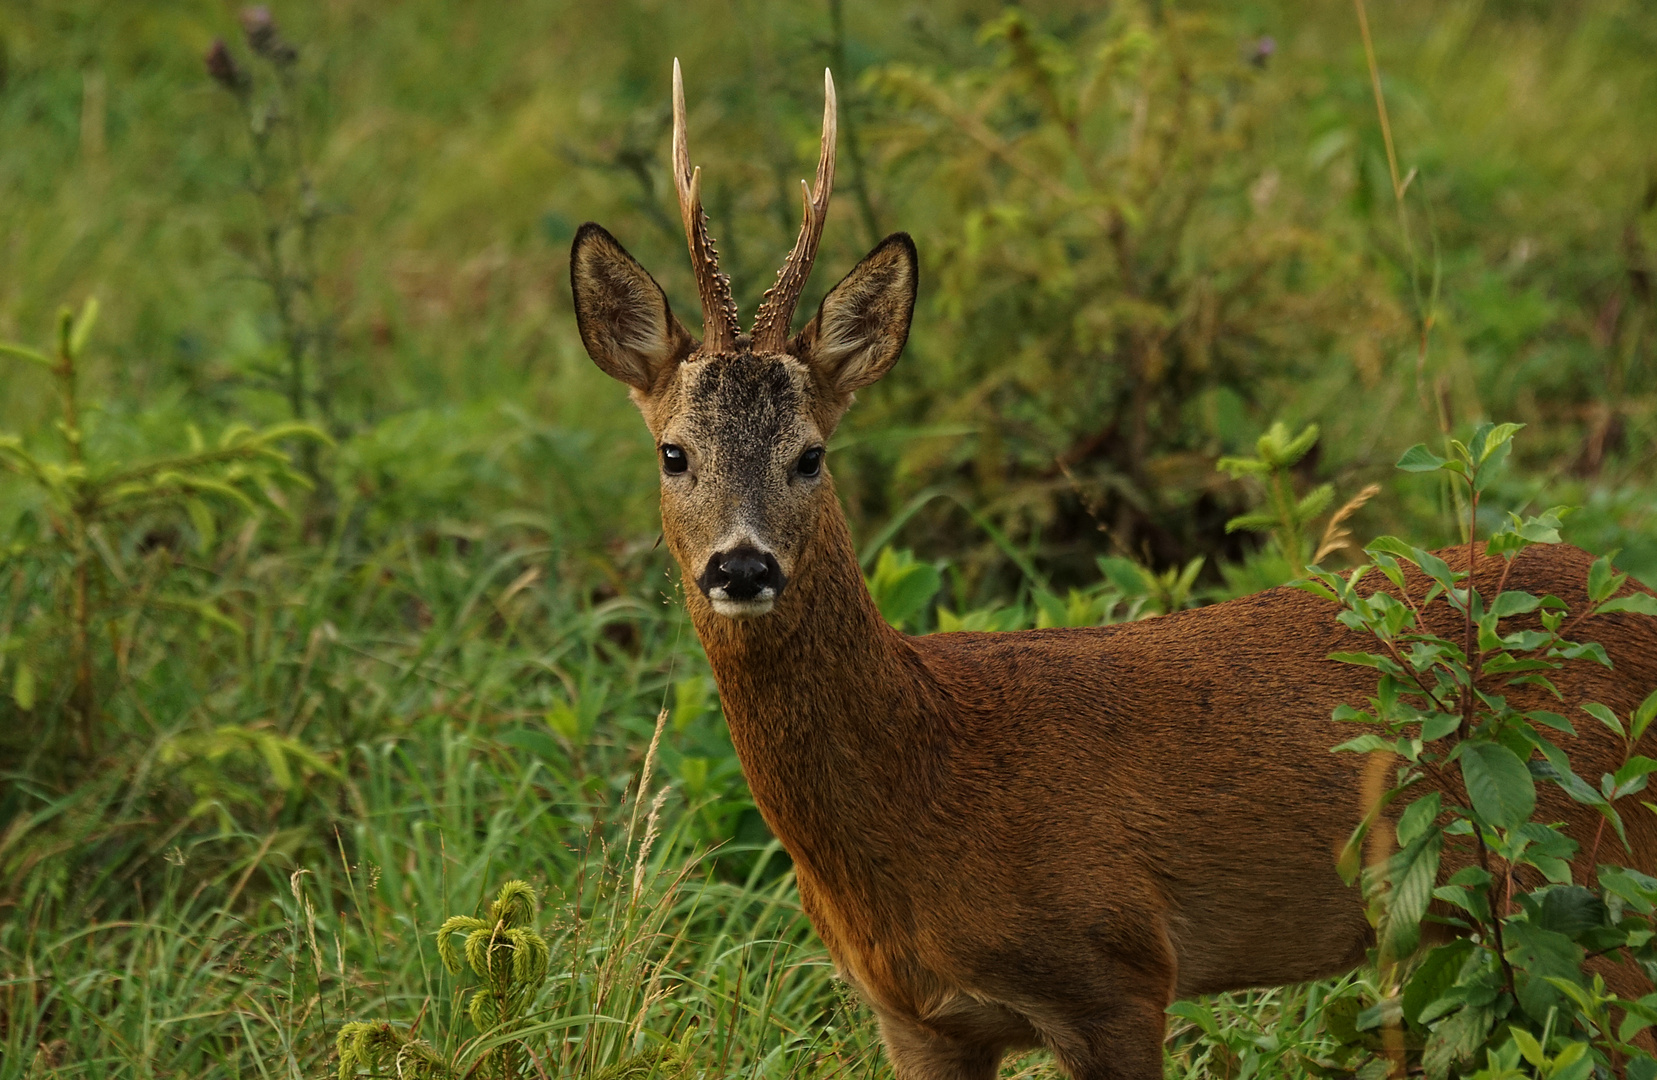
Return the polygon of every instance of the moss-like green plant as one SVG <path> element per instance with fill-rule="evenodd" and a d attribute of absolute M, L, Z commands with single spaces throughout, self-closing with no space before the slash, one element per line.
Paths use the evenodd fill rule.
<path fill-rule="evenodd" d="M 337 1041 L 340 1062 L 338 1074 L 341 1080 L 350 1080 L 360 1069 L 389 1070 L 393 1075 L 411 1080 L 448 1080 L 455 1075 L 442 1056 L 424 1040 L 413 1038 L 386 1020 L 370 1022 L 349 1022 L 341 1028 Z"/>
<path fill-rule="evenodd" d="M 480 1037 L 506 1029 L 521 1019 L 548 974 L 551 948 L 534 927 L 537 905 L 533 888 L 523 880 L 510 880 L 503 885 L 483 918 L 455 915 L 446 920 L 437 932 L 438 953 L 450 974 L 460 975 L 467 966 L 485 983 L 470 996 L 467 1012 Z M 454 1064 L 423 1040 L 385 1020 L 345 1023 L 338 1036 L 339 1078 L 346 1080 L 364 1069 L 386 1071 L 416 1080 L 442 1080 L 462 1074 L 512 1077 L 520 1074 L 516 1044 L 509 1042 L 485 1054 L 468 1069 Z"/>
<path fill-rule="evenodd" d="M 437 934 L 439 952 L 446 968 L 453 974 L 461 974 L 464 964 L 486 983 L 471 996 L 468 1012 L 480 1035 L 514 1021 L 546 978 L 550 957 L 549 945 L 533 928 L 536 907 L 533 889 L 523 880 L 506 881 L 488 910 L 487 920 L 466 916 L 453 916 L 444 923 Z M 457 949 L 454 938 L 465 932 L 464 944 Z"/>

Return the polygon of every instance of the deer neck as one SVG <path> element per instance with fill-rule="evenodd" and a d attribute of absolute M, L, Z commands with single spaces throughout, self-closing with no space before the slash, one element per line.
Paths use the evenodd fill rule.
<path fill-rule="evenodd" d="M 793 856 L 827 876 L 870 847 L 871 838 L 899 826 L 893 804 L 913 805 L 934 784 L 948 710 L 904 636 L 885 623 L 867 591 L 837 500 L 825 512 L 814 540 L 801 557 L 781 602 L 765 617 L 738 621 L 719 616 L 696 590 L 688 589 L 688 607 L 716 678 L 732 738 L 760 812 Z"/>

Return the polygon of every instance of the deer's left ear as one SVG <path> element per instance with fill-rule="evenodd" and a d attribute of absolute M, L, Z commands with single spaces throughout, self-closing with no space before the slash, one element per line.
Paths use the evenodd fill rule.
<path fill-rule="evenodd" d="M 853 392 L 878 380 L 894 365 L 906 344 L 918 288 L 918 261 L 914 243 L 907 233 L 896 233 L 886 238 L 826 295 L 816 316 L 789 342 L 789 352 L 808 366 L 825 391 L 848 404 Z"/>

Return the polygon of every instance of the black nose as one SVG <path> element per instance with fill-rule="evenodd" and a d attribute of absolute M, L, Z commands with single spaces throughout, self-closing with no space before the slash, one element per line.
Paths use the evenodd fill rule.
<path fill-rule="evenodd" d="M 710 559 L 697 584 L 705 594 L 711 595 L 717 590 L 722 590 L 722 598 L 740 602 L 759 598 L 766 589 L 770 589 L 772 599 L 780 595 L 786 580 L 775 557 L 750 545 L 743 545 L 729 551 L 717 553 Z"/>

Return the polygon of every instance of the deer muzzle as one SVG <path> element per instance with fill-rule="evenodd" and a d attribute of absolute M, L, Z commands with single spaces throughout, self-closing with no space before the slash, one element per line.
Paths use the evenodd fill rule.
<path fill-rule="evenodd" d="M 775 556 L 752 545 L 743 544 L 729 550 L 713 554 L 696 583 L 719 614 L 737 618 L 752 617 L 767 613 L 786 586 L 786 578 Z"/>

